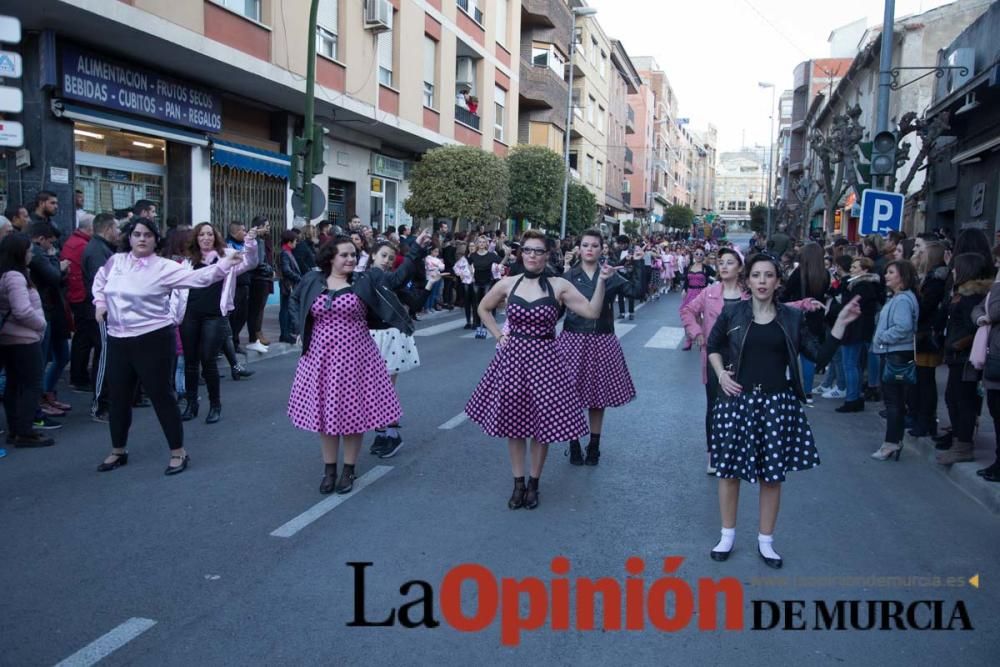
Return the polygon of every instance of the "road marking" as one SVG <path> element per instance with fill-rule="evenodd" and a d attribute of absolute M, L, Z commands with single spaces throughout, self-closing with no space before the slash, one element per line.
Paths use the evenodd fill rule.
<path fill-rule="evenodd" d="M 78 651 L 56 665 L 56 667 L 88 667 L 95 664 L 154 626 L 157 622 L 150 619 L 133 617 Z"/>
<path fill-rule="evenodd" d="M 450 430 L 455 428 L 465 422 L 468 418 L 465 412 L 462 412 L 439 426 L 438 428 L 445 430 Z"/>
<path fill-rule="evenodd" d="M 270 533 L 271 536 L 287 538 L 292 537 L 298 532 L 354 496 L 359 492 L 392 470 L 393 466 L 384 466 L 380 465 L 373 468 L 355 480 L 352 492 L 344 495 L 331 495 L 301 514 Z"/>
<path fill-rule="evenodd" d="M 431 336 L 443 333 L 464 327 L 465 323 L 464 319 L 459 318 L 454 320 L 424 328 L 418 329 L 414 332 L 413 336 Z"/>
<path fill-rule="evenodd" d="M 685 330 L 681 327 L 662 327 L 645 343 L 644 347 L 658 349 L 677 349 L 681 344 L 685 337 Z"/>
<path fill-rule="evenodd" d="M 615 333 L 617 338 L 620 339 L 635 328 L 638 325 L 632 324 L 621 323 L 615 322 Z"/>

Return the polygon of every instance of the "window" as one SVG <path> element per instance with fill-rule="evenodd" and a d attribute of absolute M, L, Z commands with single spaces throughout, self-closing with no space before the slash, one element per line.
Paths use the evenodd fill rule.
<path fill-rule="evenodd" d="M 505 121 L 506 91 L 502 88 L 495 85 L 495 93 L 494 97 L 495 105 L 494 132 L 495 139 L 502 142 L 505 140 Z"/>
<path fill-rule="evenodd" d="M 436 61 L 437 42 L 425 34 L 424 47 L 423 82 L 423 103 L 425 107 L 435 108 Z"/>
<path fill-rule="evenodd" d="M 380 84 L 391 87 L 393 87 L 393 63 L 394 59 L 393 48 L 394 36 L 395 30 L 391 29 L 380 33 L 377 36 L 378 80 Z"/>
<path fill-rule="evenodd" d="M 599 49 L 597 39 L 592 37 L 591 39 L 590 62 L 593 66 L 597 67 L 597 57 Z"/>
<path fill-rule="evenodd" d="M 216 0 L 217 3 L 236 13 L 258 22 L 262 19 L 260 13 L 261 5 L 261 0 Z"/>
<path fill-rule="evenodd" d="M 320 0 L 317 23 L 317 36 L 316 44 L 318 53 L 335 60 L 338 56 L 339 8 L 339 0 Z"/>
<path fill-rule="evenodd" d="M 595 185 L 600 186 L 604 183 L 604 169 L 603 164 L 598 160 L 596 168 L 596 180 Z"/>
<path fill-rule="evenodd" d="M 578 153 L 572 150 L 569 154 L 569 164 L 571 170 L 578 170 Z"/>
<path fill-rule="evenodd" d="M 534 43 L 532 49 L 532 64 L 537 67 L 549 67 L 562 79 L 565 75 L 565 69 L 566 59 L 553 45 L 542 43 Z"/>
<path fill-rule="evenodd" d="M 605 114 L 606 114 L 604 107 L 599 105 L 598 107 L 597 124 L 598 129 L 602 134 L 605 133 L 606 124 L 605 120 L 606 118 Z"/>
<path fill-rule="evenodd" d="M 480 25 L 484 25 L 484 19 L 482 10 L 477 7 L 480 0 L 457 0 L 457 6 L 470 16 Z"/>
<path fill-rule="evenodd" d="M 732 200 L 731 200 L 727 202 L 726 210 L 733 211 L 737 210 L 736 209 L 736 202 Z"/>
<path fill-rule="evenodd" d="M 585 182 L 590 182 L 591 166 L 594 158 L 590 155 L 586 155 L 583 167 L 582 180 Z"/>
<path fill-rule="evenodd" d="M 747 209 L 747 202 L 742 200 L 741 200 L 737 202 L 737 210 L 740 211 L 746 211 Z"/>
<path fill-rule="evenodd" d="M 574 89 L 572 96 L 572 105 L 576 116 L 582 120 L 584 117 L 582 102 L 582 93 L 581 89 Z"/>
<path fill-rule="evenodd" d="M 502 45 L 506 45 L 507 40 L 509 5 L 509 0 L 497 0 L 496 41 Z"/>
<path fill-rule="evenodd" d="M 600 56 L 601 60 L 600 67 L 600 74 L 603 79 L 607 79 L 608 58 L 607 54 L 601 50 Z"/>
<path fill-rule="evenodd" d="M 592 96 L 588 95 L 587 114 L 587 120 L 591 125 L 595 125 L 595 115 L 596 99 Z"/>

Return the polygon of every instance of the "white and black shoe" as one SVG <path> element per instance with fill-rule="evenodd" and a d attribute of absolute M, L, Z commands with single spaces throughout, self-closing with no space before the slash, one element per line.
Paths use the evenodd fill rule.
<path fill-rule="evenodd" d="M 384 446 L 378 454 L 379 458 L 386 459 L 390 458 L 396 455 L 403 445 L 403 441 L 402 436 L 398 435 L 394 437 L 386 437 Z"/>

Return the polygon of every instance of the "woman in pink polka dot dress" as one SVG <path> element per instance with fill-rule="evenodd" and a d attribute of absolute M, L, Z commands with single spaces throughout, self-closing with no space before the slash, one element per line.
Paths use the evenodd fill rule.
<path fill-rule="evenodd" d="M 504 278 L 495 284 L 479 304 L 478 311 L 483 324 L 498 341 L 496 354 L 466 406 L 466 413 L 491 436 L 507 438 L 515 484 L 508 508 L 537 508 L 539 479 L 550 443 L 578 438 L 588 432 L 582 404 L 570 374 L 555 345 L 555 328 L 561 305 L 583 317 L 593 319 L 599 317 L 604 300 L 605 282 L 613 273 L 613 267 L 602 267 L 593 296 L 589 301 L 567 280 L 542 275 L 548 260 L 545 235 L 530 229 L 522 237 L 521 254 L 525 270 L 521 275 Z M 502 332 L 491 312 L 506 299 L 508 332 Z M 525 459 L 531 438 L 529 478 L 525 484 Z"/>
<path fill-rule="evenodd" d="M 289 398 L 288 415 L 295 427 L 320 434 L 325 467 L 320 493 L 347 493 L 354 487 L 355 466 L 365 432 L 394 422 L 400 418 L 402 411 L 384 362 L 369 332 L 367 319 L 370 313 L 392 326 L 404 328 L 405 309 L 396 309 L 386 302 L 385 272 L 375 268 L 365 272 L 353 273 L 357 262 L 355 247 L 347 237 L 337 237 L 323 246 L 317 257 L 318 269 L 304 275 L 290 302 L 291 312 L 302 333 L 303 353 L 298 365 Z M 342 475 L 337 480 L 337 464 L 341 438 L 344 446 L 344 465 Z M 422 245 L 429 237 L 424 234 L 416 240 Z"/>

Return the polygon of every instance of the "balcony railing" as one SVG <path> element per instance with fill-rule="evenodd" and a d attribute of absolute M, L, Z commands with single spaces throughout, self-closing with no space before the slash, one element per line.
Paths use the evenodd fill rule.
<path fill-rule="evenodd" d="M 480 128 L 480 116 L 461 106 L 455 105 L 455 120 L 464 124 L 478 131 Z"/>
<path fill-rule="evenodd" d="M 473 17 L 473 18 L 479 25 L 483 26 L 483 13 L 477 6 L 473 6 L 470 12 L 470 4 L 469 0 L 456 0 L 458 7 L 462 9 L 466 13 Z"/>

